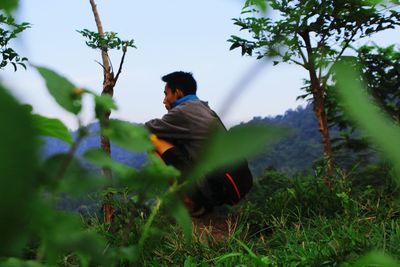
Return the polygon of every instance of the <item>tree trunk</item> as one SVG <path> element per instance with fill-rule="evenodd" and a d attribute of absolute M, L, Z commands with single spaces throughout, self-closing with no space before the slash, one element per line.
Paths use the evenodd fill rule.
<path fill-rule="evenodd" d="M 333 170 L 332 153 L 330 136 L 325 110 L 324 94 L 324 90 L 319 85 L 319 80 L 311 83 L 313 93 L 314 103 L 313 109 L 319 124 L 319 130 L 321 134 L 323 145 L 323 152 L 324 160 L 326 164 L 327 177 L 324 178 L 327 186 L 331 188 L 331 182 L 329 178 L 333 175 Z M 314 89 L 313 86 L 317 86 Z M 311 72 L 310 75 L 311 77 Z"/>
<path fill-rule="evenodd" d="M 113 196 L 111 193 L 107 193 L 104 198 L 103 201 L 103 217 L 105 223 L 111 223 L 115 210 L 112 205 Z M 110 142 L 109 138 L 101 134 L 101 146 L 102 150 L 108 154 L 111 158 L 111 149 Z M 108 128 L 109 121 L 109 117 L 111 113 L 112 112 L 107 112 L 104 116 L 100 123 L 100 128 L 103 129 Z M 110 178 L 108 179 L 112 179 L 112 172 L 110 168 L 104 167 L 103 166 L 102 171 L 102 172 L 104 176 Z"/>
<path fill-rule="evenodd" d="M 113 98 L 113 88 L 114 86 L 113 79 L 112 75 L 104 75 L 104 77 L 102 95 L 108 95 Z M 111 156 L 111 149 L 110 142 L 109 138 L 101 134 L 101 147 L 102 149 L 107 155 Z M 104 116 L 100 121 L 100 125 L 101 129 L 105 129 L 109 127 L 109 119 L 111 112 L 109 109 L 104 115 Z M 112 178 L 112 174 L 110 169 L 108 168 L 103 168 L 103 174 L 107 177 Z"/>
<path fill-rule="evenodd" d="M 115 82 L 111 69 L 108 54 L 107 47 L 102 47 L 101 55 L 102 57 L 104 79 L 103 80 L 103 84 L 102 95 L 106 95 L 113 96 L 113 90 Z M 115 210 L 112 205 L 112 194 L 108 193 L 103 201 L 103 206 L 104 222 L 111 223 Z M 91 5 L 95 20 L 99 35 L 102 36 L 104 35 L 102 24 L 94 0 L 89 0 Z M 101 135 L 101 149 L 111 157 L 111 151 L 110 142 L 107 136 Z M 101 130 L 107 128 L 109 124 L 109 118 L 112 111 L 107 111 L 102 119 L 100 119 L 100 124 Z M 103 175 L 112 180 L 112 171 L 108 168 L 102 168 Z"/>
<path fill-rule="evenodd" d="M 111 223 L 115 210 L 112 205 L 113 196 L 112 193 L 108 193 L 103 200 L 103 206 L 104 222 Z M 113 74 L 108 72 L 104 74 L 103 88 L 102 95 L 108 95 L 113 98 L 113 88 L 115 84 Z M 101 147 L 104 152 L 106 152 L 109 157 L 111 157 L 111 149 L 110 142 L 109 138 L 102 134 L 101 135 Z M 111 111 L 107 111 L 104 115 L 103 119 L 99 121 L 101 130 L 108 128 Z M 102 172 L 105 177 L 112 179 L 112 172 L 110 168 L 102 167 Z M 106 49 L 102 49 L 102 54 L 107 54 Z"/>
<path fill-rule="evenodd" d="M 324 95 L 325 89 L 321 86 L 321 82 L 317 75 L 314 57 L 310 40 L 309 34 L 308 32 L 299 33 L 305 42 L 308 57 L 307 68 L 309 73 L 311 85 L 311 90 L 313 97 L 313 109 L 319 125 L 319 130 L 321 134 L 323 146 L 323 155 L 326 166 L 326 175 L 324 177 L 325 184 L 331 189 L 331 183 L 330 178 L 333 174 L 333 169 L 332 154 L 331 143 L 327 120 L 325 110 L 325 99 Z"/>
<path fill-rule="evenodd" d="M 101 52 L 103 72 L 104 77 L 103 84 L 102 95 L 107 95 L 113 98 L 113 92 L 115 85 L 122 70 L 123 65 L 126 52 L 128 46 L 133 46 L 126 42 L 122 49 L 123 53 L 120 63 L 119 68 L 115 76 L 112 66 L 111 61 L 108 54 L 108 49 L 106 45 L 101 48 Z M 103 201 L 104 222 L 110 223 L 114 214 L 115 210 L 112 206 L 113 194 L 108 192 Z M 96 24 L 100 37 L 103 37 L 104 35 L 102 24 L 98 13 L 96 4 L 94 0 L 89 0 L 91 5 Z M 101 137 L 101 147 L 103 151 L 111 157 L 111 152 L 110 141 L 107 137 L 102 134 Z M 111 110 L 108 110 L 100 120 L 100 126 L 102 130 L 109 127 L 109 121 Z M 102 171 L 105 176 L 112 179 L 112 171 L 108 168 L 103 168 Z"/>

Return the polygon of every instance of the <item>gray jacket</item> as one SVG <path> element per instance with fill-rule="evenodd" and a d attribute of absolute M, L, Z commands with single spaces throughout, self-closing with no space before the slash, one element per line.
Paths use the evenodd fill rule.
<path fill-rule="evenodd" d="M 149 130 L 160 138 L 167 140 L 186 151 L 191 160 L 195 160 L 206 139 L 209 135 L 210 129 L 214 126 L 224 128 L 218 117 L 214 111 L 210 109 L 207 102 L 199 100 L 189 100 L 171 109 L 160 119 L 153 119 L 145 123 L 145 125 Z"/>

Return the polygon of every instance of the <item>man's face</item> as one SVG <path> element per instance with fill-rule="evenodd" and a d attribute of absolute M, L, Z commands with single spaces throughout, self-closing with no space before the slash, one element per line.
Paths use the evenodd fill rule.
<path fill-rule="evenodd" d="M 173 102 L 181 97 L 182 97 L 183 94 L 182 94 L 181 90 L 177 89 L 174 93 L 168 86 L 169 85 L 165 85 L 165 89 L 164 92 L 165 96 L 163 101 L 163 105 L 164 103 L 166 109 L 169 110 L 171 109 L 171 106 Z"/>

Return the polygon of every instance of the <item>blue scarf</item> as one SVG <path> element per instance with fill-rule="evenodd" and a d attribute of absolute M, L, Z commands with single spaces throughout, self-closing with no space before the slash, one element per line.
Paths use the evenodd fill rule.
<path fill-rule="evenodd" d="M 187 95 L 176 100 L 171 104 L 171 108 L 173 108 L 177 106 L 178 106 L 178 105 L 190 100 L 199 100 L 199 98 L 194 94 L 189 94 L 191 95 Z"/>

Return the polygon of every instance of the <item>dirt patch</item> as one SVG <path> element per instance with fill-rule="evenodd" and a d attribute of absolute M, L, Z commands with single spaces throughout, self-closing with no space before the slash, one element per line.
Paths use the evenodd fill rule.
<path fill-rule="evenodd" d="M 196 239 L 198 239 L 203 242 L 217 242 L 225 240 L 230 238 L 233 234 L 237 226 L 237 222 L 238 220 L 237 216 L 231 215 L 223 215 L 216 213 L 210 213 L 198 218 L 193 218 L 193 233 Z"/>

